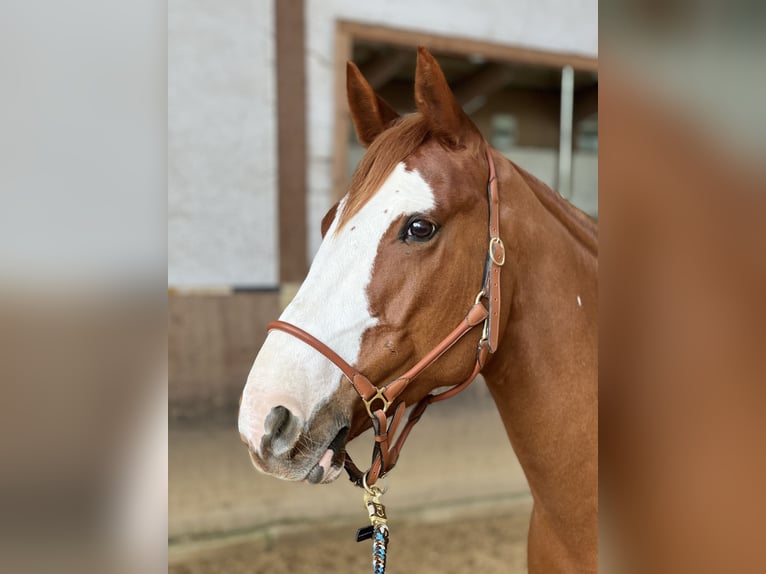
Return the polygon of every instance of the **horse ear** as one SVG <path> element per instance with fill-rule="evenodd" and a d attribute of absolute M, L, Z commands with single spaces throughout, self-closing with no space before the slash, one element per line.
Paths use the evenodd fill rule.
<path fill-rule="evenodd" d="M 353 121 L 359 141 L 364 147 L 368 147 L 376 137 L 393 123 L 400 116 L 387 102 L 377 95 L 361 73 L 357 66 L 351 62 L 347 62 L 347 98 Z"/>
<path fill-rule="evenodd" d="M 420 46 L 418 50 L 417 63 L 415 79 L 415 97 L 417 108 L 427 120 L 434 136 L 451 147 L 464 147 L 467 141 L 474 137 L 482 138 L 481 133 L 456 100 L 437 61 L 426 48 Z"/>

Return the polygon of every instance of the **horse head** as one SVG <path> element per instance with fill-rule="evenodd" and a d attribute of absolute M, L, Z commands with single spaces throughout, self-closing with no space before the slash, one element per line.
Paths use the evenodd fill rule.
<path fill-rule="evenodd" d="M 323 240 L 303 285 L 280 318 L 310 333 L 378 386 L 390 382 L 435 348 L 461 319 L 482 288 L 487 247 L 487 145 L 476 126 L 458 105 L 436 60 L 422 47 L 418 52 L 415 86 L 416 113 L 401 118 L 371 87 L 352 63 L 347 64 L 347 98 L 358 137 L 367 150 L 343 199 L 330 210 L 322 222 Z M 243 392 L 239 415 L 239 430 L 257 469 L 284 479 L 321 483 L 335 480 L 343 469 L 346 442 L 370 427 L 370 418 L 356 391 L 334 363 L 316 349 L 284 332 L 271 330 L 255 360 Z M 480 333 L 478 329 L 462 339 L 407 387 L 399 399 L 409 406 L 438 387 L 458 384 L 472 373 Z"/>

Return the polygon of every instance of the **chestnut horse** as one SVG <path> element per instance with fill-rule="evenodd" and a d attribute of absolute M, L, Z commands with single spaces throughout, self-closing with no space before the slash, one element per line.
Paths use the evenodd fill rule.
<path fill-rule="evenodd" d="M 353 64 L 348 65 L 347 90 L 350 109 L 359 140 L 367 149 L 345 197 L 325 216 L 322 226 L 324 239 L 303 285 L 280 319 L 306 331 L 377 385 L 394 380 L 435 348 L 465 316 L 482 288 L 487 256 L 489 163 L 495 164 L 499 204 L 499 234 L 505 245 L 505 260 L 497 289 L 502 291 L 495 329 L 496 349 L 479 365 L 528 481 L 534 502 L 528 537 L 528 569 L 533 572 L 595 572 L 597 567 L 597 306 L 597 227 L 592 220 L 530 174 L 490 148 L 474 124 L 458 105 L 436 60 L 424 48 L 419 49 L 414 90 L 418 113 L 401 117 L 375 93 Z M 335 480 L 344 469 L 346 442 L 371 426 L 370 417 L 356 389 L 328 354 L 283 330 L 271 330 L 254 363 L 241 399 L 238 428 L 257 469 L 282 479 L 324 483 Z M 483 329 L 471 329 L 404 389 L 396 400 L 412 406 L 437 387 L 458 385 L 472 375 Z"/>

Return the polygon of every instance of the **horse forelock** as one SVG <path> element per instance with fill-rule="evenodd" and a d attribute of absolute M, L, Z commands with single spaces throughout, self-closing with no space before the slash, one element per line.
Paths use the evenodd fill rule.
<path fill-rule="evenodd" d="M 430 136 L 429 124 L 421 114 L 415 113 L 403 117 L 391 127 L 380 134 L 370 146 L 360 162 L 352 178 L 347 196 L 334 233 L 339 232 L 349 220 L 361 210 L 377 192 L 398 164 L 404 161 L 420 147 Z"/>

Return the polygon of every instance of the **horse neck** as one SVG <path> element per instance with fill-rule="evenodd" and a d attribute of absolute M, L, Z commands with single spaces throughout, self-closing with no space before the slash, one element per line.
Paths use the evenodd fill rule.
<path fill-rule="evenodd" d="M 574 524 L 580 524 L 579 530 L 590 528 L 597 511 L 597 249 L 594 223 L 548 188 L 509 162 L 500 159 L 501 227 L 509 259 L 503 269 L 504 325 L 498 350 L 483 372 L 515 451 L 527 477 L 537 511 L 563 520 L 560 530 L 572 529 Z"/>

